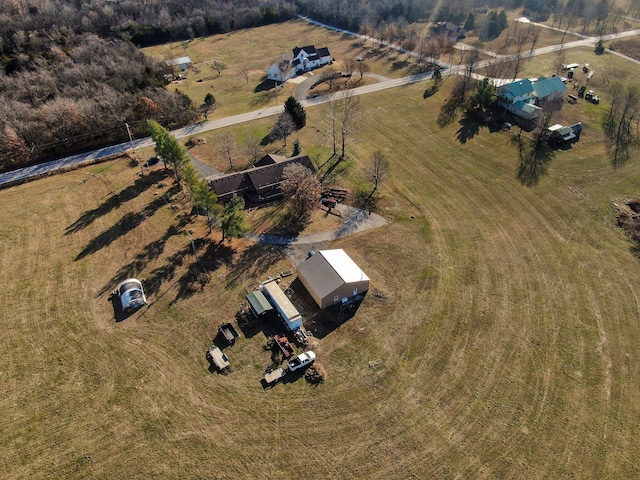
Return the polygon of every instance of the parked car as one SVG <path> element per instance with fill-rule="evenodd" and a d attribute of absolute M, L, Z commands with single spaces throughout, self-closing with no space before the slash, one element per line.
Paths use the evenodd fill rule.
<path fill-rule="evenodd" d="M 160 160 L 159 157 L 155 156 L 151 156 L 143 165 L 143 166 L 148 168 L 149 167 L 158 164 Z"/>
<path fill-rule="evenodd" d="M 129 278 L 120 283 L 117 288 L 117 292 L 120 298 L 123 312 L 132 312 L 147 304 L 147 301 L 143 289 L 142 282 L 134 278 Z"/>
<path fill-rule="evenodd" d="M 288 363 L 288 367 L 289 371 L 294 371 L 309 365 L 315 361 L 317 355 L 312 351 L 308 351 L 299 355 L 290 361 Z"/>

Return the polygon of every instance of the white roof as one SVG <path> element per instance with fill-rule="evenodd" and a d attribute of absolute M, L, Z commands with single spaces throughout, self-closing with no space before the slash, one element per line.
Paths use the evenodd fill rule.
<path fill-rule="evenodd" d="M 553 126 L 549 127 L 548 126 L 548 131 L 550 131 L 552 132 L 560 129 L 564 127 L 560 124 L 554 124 Z"/>
<path fill-rule="evenodd" d="M 170 65 L 176 65 L 188 64 L 192 63 L 190 57 L 186 56 L 185 57 L 181 57 L 169 60 L 166 62 Z"/>
<path fill-rule="evenodd" d="M 319 251 L 317 254 L 321 255 L 340 277 L 345 283 L 349 283 L 361 281 L 370 280 L 367 276 L 349 256 L 341 249 Z"/>

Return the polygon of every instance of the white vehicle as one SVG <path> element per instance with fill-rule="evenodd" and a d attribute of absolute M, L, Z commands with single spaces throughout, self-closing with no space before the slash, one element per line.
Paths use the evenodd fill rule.
<path fill-rule="evenodd" d="M 308 351 L 299 355 L 290 361 L 288 363 L 288 368 L 291 372 L 311 364 L 316 358 L 316 354 L 312 351 Z"/>
<path fill-rule="evenodd" d="M 117 288 L 117 292 L 120 297 L 123 312 L 132 312 L 142 307 L 147 303 L 142 284 L 140 281 L 134 278 L 129 278 L 120 283 Z"/>

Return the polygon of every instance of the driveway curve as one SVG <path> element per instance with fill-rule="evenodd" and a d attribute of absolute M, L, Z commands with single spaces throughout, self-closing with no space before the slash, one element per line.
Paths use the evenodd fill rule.
<path fill-rule="evenodd" d="M 353 207 L 341 204 L 339 204 L 334 208 L 343 215 L 343 221 L 339 227 L 330 231 L 311 234 L 305 234 L 292 236 L 282 235 L 255 234 L 251 233 L 246 238 L 257 243 L 285 246 L 296 244 L 307 244 L 333 240 L 341 238 L 370 229 L 379 227 L 384 225 L 388 222 L 385 218 L 377 214 Z"/>

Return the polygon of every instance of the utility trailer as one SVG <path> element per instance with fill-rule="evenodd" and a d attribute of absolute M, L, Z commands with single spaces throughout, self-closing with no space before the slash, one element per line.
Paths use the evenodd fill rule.
<path fill-rule="evenodd" d="M 211 345 L 208 350 L 206 356 L 217 369 L 222 373 L 229 373 L 231 370 L 230 363 L 228 358 L 220 349 L 220 348 L 214 345 Z"/>
<path fill-rule="evenodd" d="M 264 374 L 264 381 L 267 385 L 271 385 L 277 382 L 286 375 L 286 370 L 282 368 L 276 368 Z"/>
<path fill-rule="evenodd" d="M 219 326 L 219 331 L 221 335 L 229 345 L 233 345 L 238 337 L 238 333 L 237 332 L 231 323 L 225 323 Z"/>

